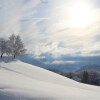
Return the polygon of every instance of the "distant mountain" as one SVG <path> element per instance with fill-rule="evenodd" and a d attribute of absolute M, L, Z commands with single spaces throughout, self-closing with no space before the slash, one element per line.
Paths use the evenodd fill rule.
<path fill-rule="evenodd" d="M 41 59 L 36 59 L 33 55 L 29 54 L 25 54 L 24 56 L 20 56 L 16 58 L 22 61 L 30 64 L 35 65 L 39 67 L 47 69 L 51 71 L 60 72 L 71 72 L 77 70 L 77 66 L 76 68 L 74 64 L 55 64 L 49 63 L 45 63 L 45 60 Z"/>
<path fill-rule="evenodd" d="M 32 54 L 24 54 L 26 55 L 17 57 L 18 59 L 24 62 L 34 65 L 47 69 L 52 71 L 59 72 L 73 72 L 87 69 L 100 70 L 100 60 L 99 62 L 100 57 L 96 56 L 98 57 L 72 57 L 68 56 L 60 59 L 61 60 L 64 62 L 69 61 L 73 61 L 76 63 L 61 63 L 60 64 L 59 59 L 58 60 L 51 57 L 53 56 L 50 55 L 45 54 L 47 55 L 41 55 L 45 57 L 43 58 L 37 58 Z M 55 61 L 58 61 L 59 63 L 51 63 Z M 83 66 L 85 67 L 82 67 Z"/>
<path fill-rule="evenodd" d="M 78 71 L 77 69 L 77 72 L 86 71 L 84 70 L 92 71 L 96 71 L 100 72 L 100 65 L 89 65 L 81 67 Z"/>

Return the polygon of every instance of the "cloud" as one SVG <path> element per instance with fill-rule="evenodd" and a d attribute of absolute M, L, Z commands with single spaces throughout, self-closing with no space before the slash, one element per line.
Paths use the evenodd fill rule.
<path fill-rule="evenodd" d="M 100 44 L 99 40 L 100 30 L 100 14 L 99 16 L 100 8 L 99 1 L 97 0 L 88 0 L 88 2 L 93 5 L 92 12 L 94 12 L 97 18 L 97 21 L 93 24 L 85 28 L 76 28 L 70 27 L 69 22 L 69 11 L 68 13 L 69 7 L 73 7 L 71 6 L 76 2 L 73 0 L 47 0 L 47 2 L 46 3 L 42 3 L 46 1 L 42 1 L 41 3 L 41 0 L 7 0 L 5 3 L 5 0 L 0 0 L 0 36 L 8 37 L 9 35 L 13 33 L 22 35 L 23 42 L 24 41 L 27 48 L 29 48 L 27 52 L 31 52 L 40 57 L 40 55 L 45 54 L 47 53 L 52 55 L 55 58 L 57 58 L 63 55 L 74 55 L 72 56 L 80 55 L 85 56 L 96 55 L 100 55 L 98 51 L 100 50 Z"/>
<path fill-rule="evenodd" d="M 50 64 L 74 64 L 76 62 L 74 61 L 67 61 L 57 60 L 55 61 L 54 61 Z"/>

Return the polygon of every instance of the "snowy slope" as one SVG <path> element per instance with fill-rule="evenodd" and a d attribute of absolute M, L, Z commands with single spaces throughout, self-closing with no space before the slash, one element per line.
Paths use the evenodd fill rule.
<path fill-rule="evenodd" d="M 95 86 L 87 85 L 80 83 L 74 81 L 46 70 L 35 66 L 24 63 L 20 61 L 14 61 L 12 62 L 7 63 L 3 62 L 0 62 L 0 100 L 100 100 L 100 87 Z"/>

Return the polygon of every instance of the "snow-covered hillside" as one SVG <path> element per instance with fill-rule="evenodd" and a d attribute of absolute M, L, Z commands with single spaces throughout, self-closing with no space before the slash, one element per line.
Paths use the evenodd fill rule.
<path fill-rule="evenodd" d="M 74 81 L 46 70 L 38 67 L 36 66 L 31 65 L 24 63 L 20 61 L 16 61 L 8 62 L 6 63 L 1 61 L 0 64 L 0 100 L 100 100 L 100 87 L 95 86 L 87 85 L 80 83 Z"/>

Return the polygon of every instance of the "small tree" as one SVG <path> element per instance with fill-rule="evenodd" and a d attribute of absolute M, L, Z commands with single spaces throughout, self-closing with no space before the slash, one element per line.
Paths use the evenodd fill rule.
<path fill-rule="evenodd" d="M 6 49 L 7 45 L 6 44 L 6 40 L 2 38 L 0 38 L 0 48 L 1 58 L 2 58 L 4 53 L 6 53 Z"/>
<path fill-rule="evenodd" d="M 11 48 L 10 49 L 11 54 L 15 57 L 14 58 L 19 55 L 23 55 L 25 53 L 26 49 L 25 50 L 24 45 L 19 35 L 15 36 L 13 33 L 9 38 L 9 44 Z"/>
<path fill-rule="evenodd" d="M 84 71 L 83 73 L 81 82 L 83 83 L 87 83 L 88 82 L 89 74 L 88 76 L 88 71 Z"/>

